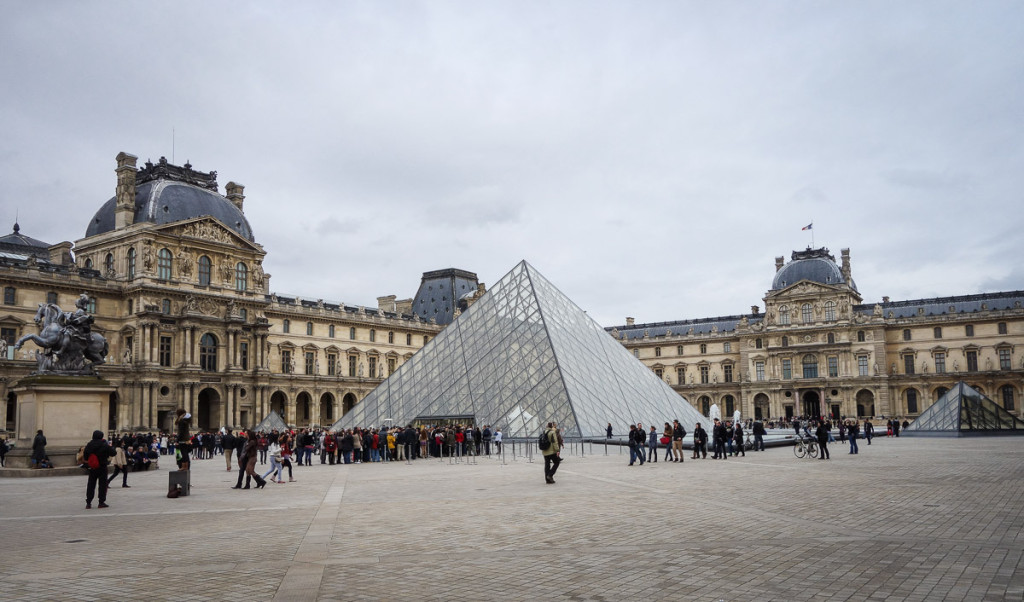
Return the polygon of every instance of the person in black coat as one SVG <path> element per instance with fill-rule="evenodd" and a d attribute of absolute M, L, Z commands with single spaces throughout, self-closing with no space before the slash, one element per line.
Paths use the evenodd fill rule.
<path fill-rule="evenodd" d="M 752 430 L 754 437 L 754 451 L 763 451 L 765 450 L 763 438 L 766 433 L 763 423 L 759 420 L 754 422 Z"/>
<path fill-rule="evenodd" d="M 819 459 L 823 460 L 830 459 L 829 451 L 827 447 L 829 435 L 829 431 L 825 426 L 823 422 L 819 422 L 815 433 L 820 449 Z"/>
<path fill-rule="evenodd" d="M 715 419 L 712 433 L 714 450 L 713 459 L 727 459 L 725 445 L 728 435 L 726 427 L 719 419 Z"/>
<path fill-rule="evenodd" d="M 83 451 L 83 458 L 89 467 L 88 474 L 86 509 L 91 509 L 97 483 L 99 483 L 98 508 L 107 508 L 106 499 L 108 489 L 107 476 L 107 469 L 110 457 L 116 454 L 115 450 L 104 440 L 102 431 L 94 430 L 91 441 L 86 444 Z M 90 456 L 95 456 L 95 460 L 90 462 Z"/>
<path fill-rule="evenodd" d="M 693 434 L 694 446 L 692 459 L 707 459 L 707 448 L 708 434 L 698 421 Z"/>

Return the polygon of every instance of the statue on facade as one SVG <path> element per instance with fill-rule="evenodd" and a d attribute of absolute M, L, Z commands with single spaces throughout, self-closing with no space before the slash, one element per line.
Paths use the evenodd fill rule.
<path fill-rule="evenodd" d="M 7 359 L 8 349 L 8 344 L 6 339 L 0 338 L 0 360 L 4 360 Z"/>
<path fill-rule="evenodd" d="M 54 303 L 40 303 L 34 320 L 39 329 L 39 334 L 28 334 L 20 338 L 15 344 L 14 349 L 20 349 L 25 342 L 30 340 L 44 350 L 36 353 L 38 373 L 54 373 L 78 375 L 92 375 L 96 373 L 95 367 L 105 363 L 109 345 L 102 335 L 90 331 L 94 319 L 87 311 L 89 300 L 88 295 L 82 294 L 76 302 L 76 310 L 72 312 L 64 312 Z"/>

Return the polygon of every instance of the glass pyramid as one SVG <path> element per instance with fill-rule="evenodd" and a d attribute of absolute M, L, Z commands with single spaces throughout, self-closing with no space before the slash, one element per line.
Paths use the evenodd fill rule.
<path fill-rule="evenodd" d="M 275 430 L 281 432 L 288 430 L 286 423 L 276 411 L 271 411 L 260 423 L 253 428 L 253 432 L 264 432 L 268 433 Z"/>
<path fill-rule="evenodd" d="M 707 427 L 709 421 L 524 260 L 487 291 L 482 297 L 336 423 L 331 430 L 357 426 L 402 425 L 415 421 L 428 424 L 454 418 L 501 428 L 506 437 L 533 437 L 550 421 L 558 422 L 568 436 L 603 437 L 609 421 L 616 433 L 624 433 L 632 423 L 654 424 L 660 434 L 664 422 L 679 419 L 689 433 L 697 421 Z"/>
<path fill-rule="evenodd" d="M 1024 423 L 991 399 L 961 381 L 948 391 L 926 410 L 903 432 L 908 435 L 959 436 L 975 434 L 1024 434 Z"/>

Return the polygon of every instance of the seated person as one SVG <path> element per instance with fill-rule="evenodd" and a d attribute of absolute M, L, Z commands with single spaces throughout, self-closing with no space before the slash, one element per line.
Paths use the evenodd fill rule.
<path fill-rule="evenodd" d="M 150 465 L 150 460 L 147 453 L 141 447 L 133 453 L 134 464 L 134 471 L 144 471 L 148 469 Z"/>

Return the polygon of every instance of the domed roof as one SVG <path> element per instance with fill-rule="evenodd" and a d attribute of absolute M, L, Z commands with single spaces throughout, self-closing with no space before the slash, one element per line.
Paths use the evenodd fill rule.
<path fill-rule="evenodd" d="M 192 171 L 189 163 L 180 168 L 169 164 L 162 158 L 157 166 L 147 162 L 146 167 L 137 171 L 134 223 L 147 222 L 158 224 L 165 224 L 202 216 L 212 216 L 247 240 L 254 241 L 251 226 L 241 210 L 229 200 L 217 192 L 216 172 L 205 173 Z M 98 235 L 115 229 L 115 216 L 116 196 L 102 205 L 88 225 L 85 237 Z"/>
<path fill-rule="evenodd" d="M 793 253 L 791 262 L 785 265 L 776 272 L 772 285 L 772 290 L 780 290 L 804 280 L 830 285 L 845 284 L 841 268 L 836 263 L 834 257 L 828 253 L 827 249 L 809 249 Z M 857 290 L 855 283 L 851 280 L 850 285 L 853 290 Z"/>

